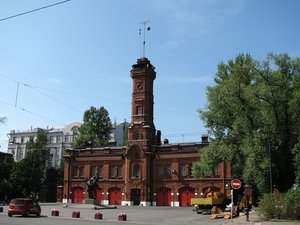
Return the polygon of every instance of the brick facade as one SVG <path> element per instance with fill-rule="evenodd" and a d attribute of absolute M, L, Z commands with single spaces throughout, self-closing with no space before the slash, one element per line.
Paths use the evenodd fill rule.
<path fill-rule="evenodd" d="M 226 192 L 225 185 L 230 183 L 231 173 L 230 162 L 221 162 L 218 167 L 214 169 L 211 176 L 199 179 L 191 176 L 191 167 L 193 162 L 199 160 L 201 148 L 208 145 L 208 139 L 205 135 L 200 142 L 190 143 L 169 144 L 168 142 L 161 143 L 160 136 L 160 131 L 156 131 L 153 121 L 153 108 L 154 104 L 153 85 L 156 75 L 155 69 L 147 58 L 141 58 L 132 66 L 131 77 L 133 79 L 131 124 L 128 130 L 128 142 L 127 146 L 86 149 L 75 150 L 70 149 L 66 151 L 65 160 L 63 195 L 63 202 L 67 202 L 84 203 L 88 197 L 87 188 L 87 183 L 90 177 L 98 176 L 96 195 L 93 197 L 101 204 L 140 205 L 147 206 L 151 205 L 164 206 L 190 206 L 190 198 L 200 196 L 204 193 L 206 189 L 212 186 L 221 192 Z"/>

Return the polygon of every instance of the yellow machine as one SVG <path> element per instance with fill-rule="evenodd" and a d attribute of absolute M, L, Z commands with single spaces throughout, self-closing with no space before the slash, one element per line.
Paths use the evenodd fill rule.
<path fill-rule="evenodd" d="M 219 207 L 224 205 L 225 203 L 225 197 L 223 193 L 218 192 L 214 192 L 213 189 L 209 188 L 203 196 L 204 197 L 196 198 L 191 198 L 191 204 L 196 206 L 196 212 L 200 214 L 201 213 L 206 214 L 210 214 L 213 207 L 213 206 L 217 206 Z"/>
<path fill-rule="evenodd" d="M 224 194 L 222 193 L 217 192 L 213 192 L 211 193 L 207 193 L 209 194 L 205 197 L 197 198 L 192 198 L 191 200 L 191 204 L 194 205 L 212 205 L 210 206 L 217 205 L 222 205 L 224 202 Z"/>

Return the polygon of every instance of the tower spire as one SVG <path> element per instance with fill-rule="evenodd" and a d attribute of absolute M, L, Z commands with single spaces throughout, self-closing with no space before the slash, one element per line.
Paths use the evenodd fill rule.
<path fill-rule="evenodd" d="M 149 26 L 146 28 L 147 23 L 151 22 L 149 21 L 144 21 L 140 23 L 143 25 L 143 47 L 142 58 L 146 57 L 145 56 L 145 45 L 146 43 L 145 38 L 146 30 L 149 31 L 150 31 L 150 26 Z M 141 27 L 139 30 L 139 35 L 141 35 Z"/>

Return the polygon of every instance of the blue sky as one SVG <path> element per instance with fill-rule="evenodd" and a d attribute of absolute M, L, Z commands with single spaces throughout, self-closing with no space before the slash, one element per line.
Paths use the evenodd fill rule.
<path fill-rule="evenodd" d="M 139 34 L 139 29 L 143 27 L 141 21 L 151 21 L 146 25 L 152 28 L 146 33 L 146 56 L 156 68 L 157 76 L 154 85 L 154 121 L 157 129 L 162 130 L 162 138 L 167 138 L 172 142 L 182 142 L 197 141 L 207 131 L 196 110 L 207 106 L 206 87 L 214 85 L 213 79 L 220 61 L 226 62 L 240 53 L 250 53 L 253 58 L 261 61 L 271 52 L 278 54 L 287 53 L 292 57 L 300 57 L 300 12 L 300 1 L 296 0 L 173 0 L 73 0 L 63 4 L 0 22 L 0 116 L 7 116 L 7 123 L 0 126 L 0 151 L 7 151 L 7 133 L 13 129 L 23 131 L 35 127 L 61 127 L 75 121 L 82 121 L 83 112 L 91 106 L 99 107 L 103 106 L 108 110 L 112 121 L 131 121 L 131 104 L 132 82 L 130 75 L 131 66 L 142 56 L 142 38 Z M 0 19 L 55 3 L 60 1 L 48 0 L 12 0 L 6 1 L 0 0 Z M 17 84 L 19 83 L 18 97 L 16 102 Z"/>

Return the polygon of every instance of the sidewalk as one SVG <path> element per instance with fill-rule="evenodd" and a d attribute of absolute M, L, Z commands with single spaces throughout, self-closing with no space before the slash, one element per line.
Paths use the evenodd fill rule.
<path fill-rule="evenodd" d="M 254 209 L 250 211 L 249 216 L 249 222 L 247 222 L 245 216 L 243 212 L 240 212 L 240 215 L 237 217 L 233 218 L 232 224 L 230 219 L 228 220 L 224 220 L 224 223 L 221 224 L 227 225 L 231 224 L 248 225 L 300 225 L 300 223 L 298 222 L 274 222 L 261 219 L 258 215 L 258 213 L 257 209 Z"/>

